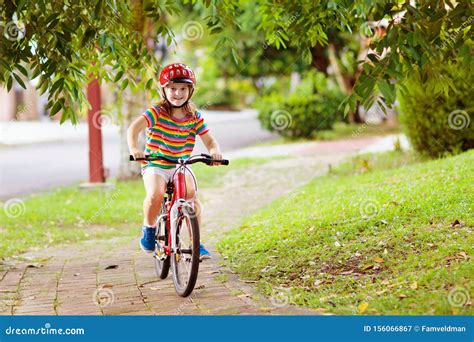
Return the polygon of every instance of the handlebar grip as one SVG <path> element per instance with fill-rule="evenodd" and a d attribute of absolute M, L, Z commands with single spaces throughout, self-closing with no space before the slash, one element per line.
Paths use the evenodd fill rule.
<path fill-rule="evenodd" d="M 220 162 L 221 164 L 222 165 L 229 165 L 229 160 L 224 159 Z"/>
<path fill-rule="evenodd" d="M 134 158 L 134 156 L 133 155 L 129 155 L 129 160 L 132 161 L 145 161 L 147 160 L 146 156 L 147 157 L 146 155 L 145 158 Z"/>

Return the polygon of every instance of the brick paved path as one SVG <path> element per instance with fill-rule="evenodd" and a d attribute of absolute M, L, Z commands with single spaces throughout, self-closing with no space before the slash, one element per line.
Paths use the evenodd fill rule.
<path fill-rule="evenodd" d="M 117 238 L 104 241 L 87 241 L 72 245 L 51 247 L 39 252 L 29 252 L 0 264 L 0 315 L 134 315 L 271 314 L 323 314 L 316 311 L 303 309 L 290 305 L 282 305 L 281 299 L 274 301 L 259 294 L 253 289 L 252 284 L 239 279 L 237 275 L 223 265 L 223 261 L 215 249 L 215 243 L 223 233 L 237 224 L 239 220 L 283 194 L 326 172 L 329 164 L 335 164 L 346 156 L 374 142 L 373 138 L 307 144 L 298 151 L 298 156 L 290 159 L 275 160 L 265 164 L 252 166 L 243 172 L 230 171 L 225 177 L 224 187 L 200 190 L 199 196 L 204 206 L 202 235 L 205 242 L 213 254 L 213 258 L 200 264 L 199 276 L 195 291 L 187 298 L 182 298 L 175 294 L 171 278 L 159 281 L 154 272 L 153 257 L 140 251 L 138 244 L 139 229 L 136 238 Z"/>

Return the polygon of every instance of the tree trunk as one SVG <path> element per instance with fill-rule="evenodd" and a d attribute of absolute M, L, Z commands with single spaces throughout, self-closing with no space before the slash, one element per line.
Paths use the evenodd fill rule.
<path fill-rule="evenodd" d="M 337 51 L 333 44 L 329 44 L 328 48 L 328 52 L 329 60 L 334 71 L 336 80 L 340 88 L 348 95 L 350 95 L 355 84 L 356 79 L 356 75 L 343 74 L 340 69 L 337 58 Z M 349 123 L 362 123 L 363 121 L 359 114 L 358 105 L 356 109 L 357 110 L 348 112 L 348 119 Z"/>
<path fill-rule="evenodd" d="M 131 162 L 129 159 L 129 151 L 127 139 L 127 130 L 133 120 L 141 114 L 147 107 L 146 98 L 143 93 L 133 94 L 129 88 L 126 88 L 122 93 L 122 99 L 120 123 L 120 156 L 119 173 L 118 178 L 121 180 L 134 178 L 140 176 L 140 164 L 137 162 Z M 144 150 L 146 138 L 143 131 L 139 136 L 139 148 Z"/>
<path fill-rule="evenodd" d="M 312 61 L 311 65 L 317 69 L 317 70 L 322 72 L 327 75 L 327 69 L 329 65 L 329 60 L 327 56 L 326 55 L 326 49 L 323 45 L 318 44 L 317 45 L 311 48 L 310 50 L 312 57 Z"/>
<path fill-rule="evenodd" d="M 297 72 L 293 72 L 291 73 L 290 84 L 290 94 L 294 93 L 296 91 L 296 87 L 301 83 L 301 78 L 299 73 Z"/>
<path fill-rule="evenodd" d="M 129 87 L 122 91 L 120 96 L 121 104 L 119 104 L 121 111 L 121 116 L 119 117 L 120 127 L 120 150 L 119 179 L 128 179 L 136 177 L 140 174 L 140 163 L 129 161 L 129 151 L 127 139 L 127 130 L 133 120 L 147 108 L 146 97 L 144 93 L 133 94 Z M 147 44 L 147 48 L 151 48 L 148 46 L 151 28 L 147 23 L 144 13 L 142 0 L 131 0 L 130 4 L 133 14 L 133 20 L 130 29 L 144 36 Z M 139 136 L 139 148 L 144 148 L 145 137 L 143 131 Z"/>

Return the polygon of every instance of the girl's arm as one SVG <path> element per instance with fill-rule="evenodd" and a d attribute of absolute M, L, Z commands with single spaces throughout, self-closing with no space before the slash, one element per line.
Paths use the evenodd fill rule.
<path fill-rule="evenodd" d="M 208 132 L 200 136 L 204 144 L 208 150 L 211 155 L 213 159 L 220 160 L 222 159 L 222 157 L 219 145 L 217 141 L 212 135 L 210 132 Z M 216 164 L 214 165 L 218 165 L 220 164 Z"/>
<path fill-rule="evenodd" d="M 138 134 L 146 128 L 148 127 L 147 121 L 142 115 L 132 122 L 127 131 L 127 140 L 130 153 L 135 158 L 144 158 L 144 152 L 138 148 Z"/>

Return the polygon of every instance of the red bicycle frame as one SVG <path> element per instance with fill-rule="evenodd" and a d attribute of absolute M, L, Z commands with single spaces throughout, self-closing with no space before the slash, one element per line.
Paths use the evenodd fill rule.
<path fill-rule="evenodd" d="M 184 168 L 179 168 L 176 172 L 172 180 L 173 184 L 173 193 L 171 201 L 168 200 L 166 203 L 166 212 L 167 218 L 166 223 L 166 227 L 168 235 L 168 243 L 164 246 L 165 254 L 170 256 L 172 246 L 174 249 L 172 238 L 172 231 L 171 227 L 172 221 L 171 214 L 174 207 L 176 211 L 181 208 L 175 204 L 179 203 L 181 204 L 185 201 L 186 191 L 186 184 Z"/>
<path fill-rule="evenodd" d="M 222 159 L 214 160 L 210 155 L 202 154 L 183 159 L 173 160 L 162 156 L 137 158 L 131 155 L 129 160 L 146 161 L 159 160 L 178 165 L 174 171 L 171 180 L 166 183 L 166 195 L 163 199 L 160 215 L 157 219 L 157 230 L 158 236 L 156 237 L 154 254 L 156 271 L 159 278 L 164 280 L 168 275 L 169 269 L 172 268 L 174 285 L 178 294 L 184 297 L 189 295 L 193 290 L 196 283 L 201 258 L 200 251 L 200 239 L 199 224 L 192 203 L 186 200 L 187 191 L 186 184 L 186 169 L 193 177 L 197 192 L 197 185 L 194 175 L 187 166 L 199 162 L 209 165 L 228 165 L 230 161 Z"/>
<path fill-rule="evenodd" d="M 176 248 L 176 241 L 171 237 L 175 236 L 178 222 L 177 221 L 181 208 L 189 205 L 185 198 L 186 196 L 186 182 L 185 175 L 186 165 L 198 162 L 202 162 L 208 165 L 212 163 L 219 163 L 222 165 L 228 165 L 229 161 L 224 159 L 220 160 L 212 160 L 211 156 L 206 154 L 202 154 L 199 156 L 192 156 L 186 160 L 180 159 L 178 161 L 172 160 L 162 156 L 139 158 L 135 159 L 133 155 L 130 155 L 130 161 L 143 161 L 164 160 L 170 163 L 179 164 L 178 168 L 173 176 L 172 183 L 172 190 L 167 186 L 166 193 L 168 197 L 167 201 L 165 202 L 166 228 L 166 233 L 168 234 L 167 243 L 164 247 L 165 255 L 169 256 Z M 197 157 L 197 159 L 190 160 L 195 157 Z"/>

